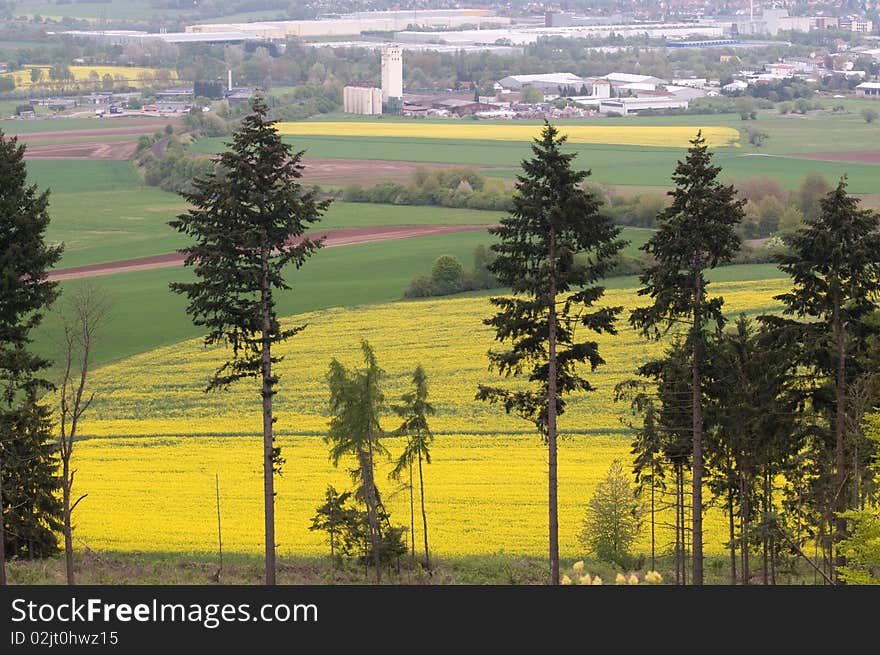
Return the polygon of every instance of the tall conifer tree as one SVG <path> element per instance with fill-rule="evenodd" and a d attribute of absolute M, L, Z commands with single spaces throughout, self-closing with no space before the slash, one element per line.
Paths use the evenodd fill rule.
<path fill-rule="evenodd" d="M 275 584 L 274 489 L 273 473 L 279 472 L 284 459 L 274 442 L 272 401 L 279 380 L 271 367 L 282 359 L 272 353 L 272 347 L 299 332 L 306 326 L 282 328 L 277 318 L 275 291 L 290 289 L 284 278 L 285 269 L 292 263 L 298 270 L 323 242 L 305 237 L 308 227 L 319 221 L 330 202 L 318 200 L 314 192 L 304 190 L 299 180 L 302 175 L 302 152 L 293 152 L 290 146 L 283 143 L 273 121 L 267 120 L 268 106 L 259 95 L 252 102 L 252 113 L 245 117 L 226 151 L 220 155 L 215 171 L 204 178 L 193 180 L 193 191 L 181 194 L 194 206 L 169 224 L 196 242 L 180 252 L 186 254 L 185 265 L 193 267 L 197 282 L 171 283 L 171 289 L 188 297 L 187 311 L 196 325 L 207 328 L 206 345 L 223 344 L 232 348 L 232 356 L 215 372 L 206 390 L 225 388 L 237 380 L 251 377 L 261 379 L 263 451 L 266 585 Z"/>
<path fill-rule="evenodd" d="M 45 244 L 45 232 L 49 224 L 48 205 L 49 191 L 38 193 L 36 185 L 28 185 L 24 157 L 25 147 L 0 132 L 0 517 L 0 584 L 5 584 L 6 545 L 10 544 L 5 529 L 13 526 L 14 554 L 46 555 L 58 548 L 50 533 L 58 526 L 60 506 L 54 494 L 58 487 L 56 453 L 46 444 L 51 437 L 46 427 L 46 409 L 37 403 L 38 395 L 52 386 L 41 376 L 50 363 L 29 351 L 32 330 L 41 323 L 44 311 L 58 296 L 57 284 L 47 280 L 48 271 L 61 259 L 62 247 Z M 20 491 L 28 495 L 20 502 L 10 503 L 8 494 Z"/>
<path fill-rule="evenodd" d="M 847 397 L 849 383 L 865 371 L 868 337 L 877 333 L 876 322 L 870 320 L 880 293 L 880 218 L 877 212 L 859 207 L 860 200 L 847 193 L 847 183 L 844 175 L 835 188 L 819 201 L 819 213 L 788 239 L 789 251 L 780 257 L 780 268 L 792 277 L 794 285 L 791 291 L 775 298 L 785 304 L 784 317 L 762 316 L 784 342 L 799 344 L 799 363 L 813 368 L 830 394 L 817 393 L 814 397 L 818 404 L 831 405 L 817 408 L 828 412 L 831 429 L 827 435 L 827 452 L 833 454 L 828 468 L 834 471 L 831 487 L 832 507 L 828 509 L 834 513 L 834 540 L 839 541 L 846 537 L 846 519 L 839 514 L 848 508 L 848 500 L 859 495 L 848 492 L 848 485 L 852 484 L 851 458 L 846 437 Z M 844 558 L 838 558 L 837 565 L 845 564 Z"/>
<path fill-rule="evenodd" d="M 525 373 L 531 386 L 527 390 L 481 385 L 476 398 L 502 405 L 507 413 L 516 413 L 534 424 L 548 445 L 548 504 L 550 584 L 559 584 L 558 514 L 557 503 L 557 418 L 565 409 L 564 395 L 594 390 L 579 368 L 586 363 L 594 370 L 603 363 L 596 341 L 579 340 L 578 327 L 598 333 L 615 333 L 615 319 L 621 308 L 594 308 L 595 303 L 604 295 L 604 287 L 595 284 L 611 270 L 624 243 L 617 238 L 621 230 L 601 210 L 601 201 L 581 185 L 590 172 L 573 170 L 571 163 L 576 155 L 561 151 L 567 137 L 547 122 L 532 146 L 533 158 L 522 162 L 523 171 L 517 179 L 513 210 L 489 231 L 500 239 L 491 247 L 498 257 L 488 266 L 503 285 L 512 289 L 513 296 L 490 298 L 498 313 L 483 322 L 494 328 L 496 341 L 510 344 L 510 350 L 489 350 L 490 367 L 506 377 Z"/>
<path fill-rule="evenodd" d="M 743 201 L 736 199 L 734 187 L 722 185 L 717 179 L 721 169 L 714 165 L 704 138 L 698 132 L 684 160 L 678 162 L 673 177 L 676 187 L 669 193 L 673 202 L 657 216 L 659 229 L 642 248 L 654 261 L 640 278 L 643 287 L 638 293 L 651 299 L 651 305 L 632 311 L 630 322 L 646 336 L 658 338 L 676 323 L 683 321 L 688 324 L 688 344 L 691 350 L 692 460 L 693 584 L 701 585 L 703 580 L 702 515 L 703 454 L 702 449 L 703 416 L 702 365 L 706 327 L 712 324 L 723 325 L 722 297 L 708 297 L 705 271 L 731 260 L 741 244 L 734 228 L 744 218 Z"/>

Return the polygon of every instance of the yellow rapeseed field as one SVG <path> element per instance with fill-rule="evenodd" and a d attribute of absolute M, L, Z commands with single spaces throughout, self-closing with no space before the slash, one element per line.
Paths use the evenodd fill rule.
<path fill-rule="evenodd" d="M 360 364 L 359 339 L 369 339 L 387 376 L 385 390 L 390 401 L 408 389 L 410 371 L 420 362 L 426 368 L 437 413 L 431 424 L 436 434 L 433 463 L 426 468 L 427 509 L 433 547 L 439 555 L 505 553 L 542 554 L 546 547 L 546 450 L 528 424 L 473 399 L 478 383 L 500 380 L 487 370 L 485 353 L 492 345 L 492 332 L 480 321 L 492 313 L 486 297 L 392 303 L 361 308 L 320 310 L 295 319 L 309 326 L 281 349 L 286 359 L 277 368 L 282 380 L 275 405 L 279 438 L 287 462 L 277 488 L 277 528 L 280 554 L 323 554 L 322 536 L 307 529 L 327 485 L 349 488 L 348 463 L 332 468 L 323 439 L 327 425 L 325 373 L 332 356 L 351 366 Z M 82 427 L 85 438 L 75 452 L 78 492 L 90 494 L 76 511 L 76 543 L 96 549 L 171 551 L 212 551 L 216 543 L 214 476 L 220 474 L 225 550 L 255 553 L 262 552 L 261 422 L 258 391 L 254 383 L 242 382 L 228 391 L 206 394 L 201 389 L 224 353 L 194 340 L 136 356 L 96 371 L 93 381 L 98 396 Z M 629 463 L 630 436 L 619 421 L 624 409 L 612 402 L 613 387 L 648 357 L 660 353 L 663 346 L 647 343 L 623 325 L 618 337 L 599 336 L 601 352 L 608 363 L 590 378 L 599 390 L 572 399 L 559 427 L 567 435 L 560 447 L 560 546 L 566 556 L 583 555 L 576 538 L 587 501 L 615 457 Z M 784 280 L 715 284 L 712 291 L 724 294 L 728 312 L 773 310 L 772 296 L 787 288 Z M 378 479 L 395 523 L 409 523 L 408 499 L 386 475 L 391 465 L 384 461 Z M 721 552 L 724 539 L 724 520 L 718 513 L 707 518 L 707 552 Z M 633 307 L 637 298 L 631 289 L 608 291 L 605 303 Z M 389 438 L 386 443 L 393 456 L 402 450 L 402 440 Z M 397 424 L 390 414 L 382 426 L 390 431 Z"/>
<path fill-rule="evenodd" d="M 123 82 L 128 86 L 139 87 L 154 83 L 155 80 L 166 81 L 173 81 L 177 79 L 177 73 L 173 70 L 141 67 L 83 65 L 81 66 L 69 66 L 75 84 L 81 88 L 87 89 L 96 85 L 100 90 L 105 75 L 110 75 L 116 84 Z M 63 84 L 68 87 L 73 83 L 69 81 L 61 81 L 53 80 L 50 75 L 51 66 L 39 65 L 25 65 L 23 69 L 5 74 L 4 77 L 13 77 L 17 89 L 27 89 L 36 85 L 55 84 Z M 31 69 L 40 70 L 41 76 L 35 83 L 31 77 Z"/>
<path fill-rule="evenodd" d="M 278 125 L 279 132 L 286 135 L 401 138 L 520 141 L 529 141 L 538 136 L 542 126 L 504 123 L 466 123 L 456 122 L 440 123 L 416 121 L 410 122 L 387 122 L 285 122 Z M 564 125 L 559 127 L 562 133 L 567 135 L 570 143 L 610 144 L 659 147 L 687 147 L 700 129 L 709 147 L 722 147 L 736 145 L 739 139 L 739 132 L 733 128 L 712 126 L 707 127 L 693 126 Z"/>

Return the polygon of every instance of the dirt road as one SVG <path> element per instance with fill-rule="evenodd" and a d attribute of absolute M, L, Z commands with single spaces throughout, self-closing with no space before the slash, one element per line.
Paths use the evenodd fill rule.
<path fill-rule="evenodd" d="M 309 233 L 309 237 L 315 238 L 325 236 L 324 246 L 329 248 L 435 235 L 488 229 L 486 225 L 462 225 L 446 226 L 425 225 L 421 226 L 396 226 L 352 228 Z M 160 255 L 56 270 L 50 274 L 49 279 L 57 281 L 171 267 L 182 265 L 184 258 L 179 252 Z"/>

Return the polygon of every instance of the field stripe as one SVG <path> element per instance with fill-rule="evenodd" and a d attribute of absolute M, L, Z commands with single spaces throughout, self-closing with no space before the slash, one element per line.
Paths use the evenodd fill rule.
<path fill-rule="evenodd" d="M 313 136 L 368 137 L 483 140 L 498 141 L 530 141 L 538 136 L 542 127 L 538 125 L 520 125 L 483 123 L 463 124 L 459 122 L 441 123 L 414 122 L 286 122 L 278 124 L 278 132 L 284 135 Z M 709 147 L 737 146 L 740 136 L 738 130 L 729 127 L 707 126 L 641 126 L 623 125 L 617 126 L 567 125 L 560 127 L 560 132 L 568 137 L 569 143 L 611 144 L 656 147 L 689 147 L 691 141 L 700 130 Z"/>
<path fill-rule="evenodd" d="M 421 225 L 417 226 L 406 226 L 347 228 L 332 231 L 309 233 L 310 238 L 325 237 L 324 247 L 327 248 L 374 243 L 383 241 L 412 238 L 468 231 L 485 230 L 489 227 L 485 225 Z M 62 269 L 50 273 L 49 279 L 57 281 L 164 268 L 182 265 L 185 257 L 178 252 L 159 255 Z"/>

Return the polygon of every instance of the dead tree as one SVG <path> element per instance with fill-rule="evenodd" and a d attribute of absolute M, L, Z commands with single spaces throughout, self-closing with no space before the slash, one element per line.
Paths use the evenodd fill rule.
<path fill-rule="evenodd" d="M 86 284 L 74 290 L 61 310 L 62 340 L 61 344 L 63 368 L 62 381 L 60 387 L 60 426 L 59 449 L 62 467 L 63 515 L 67 585 L 75 584 L 73 561 L 72 532 L 71 516 L 74 509 L 88 494 L 82 494 L 72 503 L 72 492 L 76 470 L 71 467 L 71 460 L 81 418 L 95 398 L 95 391 L 87 392 L 87 382 L 91 359 L 97 336 L 108 317 L 110 301 L 102 290 L 90 284 Z"/>

